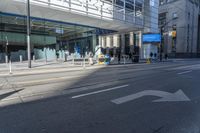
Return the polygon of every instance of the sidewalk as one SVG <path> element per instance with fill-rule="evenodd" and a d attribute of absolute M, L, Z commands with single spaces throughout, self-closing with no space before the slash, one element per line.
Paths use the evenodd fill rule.
<path fill-rule="evenodd" d="M 28 63 L 26 62 L 21 63 L 19 62 L 15 62 L 11 64 L 11 75 L 10 72 L 10 64 L 4 64 L 6 63 L 0 64 L 0 77 L 2 77 L 12 75 L 25 75 L 45 73 L 54 72 L 78 71 L 101 68 L 110 67 L 121 67 L 129 65 L 138 65 L 145 64 L 146 62 L 146 60 L 140 60 L 139 63 L 132 63 L 132 61 L 127 59 L 128 60 L 123 60 L 122 58 L 119 65 L 117 59 L 115 59 L 111 61 L 110 65 L 100 65 L 96 64 L 91 66 L 86 62 L 84 66 L 83 62 L 77 62 L 74 64 L 72 64 L 71 60 L 70 62 L 56 61 L 52 61 L 46 62 L 42 61 L 32 62 L 32 68 L 28 68 Z M 173 61 L 173 59 L 171 59 L 166 62 L 174 62 L 181 60 L 180 59 L 178 60 Z M 154 64 L 160 62 L 151 62 Z M 165 62 L 167 61 L 163 61 Z"/>
<path fill-rule="evenodd" d="M 74 65 L 67 62 L 48 62 L 48 64 L 44 64 L 44 62 L 40 63 L 34 63 L 32 64 L 33 68 L 29 69 L 28 67 L 27 69 L 27 62 L 23 62 L 25 63 L 13 63 L 12 66 L 12 74 L 9 74 L 9 66 L 5 64 L 0 64 L 1 69 L 0 70 L 0 90 L 8 89 L 13 88 L 18 88 L 26 86 L 31 86 L 45 84 L 55 83 L 59 81 L 63 81 L 76 80 L 84 76 L 88 76 L 86 74 L 99 69 L 106 68 L 124 68 L 124 66 L 134 66 L 141 65 L 141 63 L 139 64 L 130 64 L 110 65 L 100 65 L 96 64 L 91 66 L 91 65 L 86 64 L 85 67 L 80 65 Z M 58 73 L 59 73 L 63 76 L 49 76 L 50 73 L 50 75 L 54 75 Z M 63 75 L 60 73 L 64 73 L 66 72 L 70 74 L 67 74 Z M 77 73 L 81 73 L 79 74 L 77 76 Z"/>
<path fill-rule="evenodd" d="M 28 68 L 28 63 L 27 61 L 21 62 L 23 63 L 17 62 L 13 62 L 10 68 L 10 64 L 8 63 L 9 64 L 4 63 L 0 64 L 0 77 L 3 76 L 9 75 L 11 69 L 11 73 L 14 75 L 23 74 L 33 74 L 49 72 L 54 72 L 71 71 L 87 69 L 92 69 L 105 67 L 107 65 L 101 65 L 95 64 L 91 66 L 92 65 L 89 65 L 87 61 L 85 63 L 81 61 L 77 62 L 70 61 L 66 62 L 61 61 L 57 61 L 53 60 L 55 61 L 49 61 L 47 62 L 43 61 L 39 61 L 33 62 L 32 60 L 32 69 Z M 129 64 L 133 64 L 131 63 L 133 62 L 125 60 L 127 61 L 122 60 L 120 64 L 124 64 L 122 65 Z M 112 65 L 115 64 L 119 65 L 117 61 L 115 61 L 111 63 Z"/>
<path fill-rule="evenodd" d="M 78 71 L 86 69 L 93 69 L 101 67 L 104 67 L 102 66 L 95 65 L 91 66 L 87 64 L 83 65 L 74 65 L 68 62 L 47 62 L 49 63 L 41 62 L 33 62 L 32 64 L 32 68 L 28 68 L 28 63 L 26 62 L 21 63 L 17 62 L 16 63 L 12 63 L 11 72 L 11 74 L 10 73 L 10 68 L 9 64 L 0 64 L 0 77 L 11 75 L 18 75 L 31 74 L 36 74 L 45 73 L 54 72 L 71 71 Z"/>
<path fill-rule="evenodd" d="M 10 65 L 8 64 L 0 64 L 0 77 L 12 75 L 36 74 L 54 72 L 71 71 L 81 71 L 87 69 L 94 69 L 106 67 L 106 65 L 97 65 L 99 64 L 92 65 L 92 66 L 87 63 L 85 65 L 81 62 L 74 64 L 73 64 L 70 62 L 58 62 L 54 61 L 52 62 L 46 62 L 48 63 L 42 62 L 32 62 L 32 68 L 28 68 L 28 63 L 26 62 L 21 63 L 17 62 L 11 64 L 11 73 L 13 74 L 10 74 Z"/>

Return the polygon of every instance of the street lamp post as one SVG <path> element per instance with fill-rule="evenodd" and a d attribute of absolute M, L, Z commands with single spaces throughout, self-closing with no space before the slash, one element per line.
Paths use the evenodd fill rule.
<path fill-rule="evenodd" d="M 30 0 L 27 0 L 27 6 L 26 4 L 27 8 L 27 47 L 28 61 L 28 68 L 31 68 L 31 53 L 30 38 L 30 33 L 31 35 L 30 30 Z"/>
<path fill-rule="evenodd" d="M 163 51 L 163 45 L 164 41 L 163 43 L 164 38 L 163 40 L 163 34 L 164 26 L 161 26 L 160 31 L 161 36 L 160 45 L 160 52 L 159 50 L 160 54 L 160 61 L 162 61 Z"/>

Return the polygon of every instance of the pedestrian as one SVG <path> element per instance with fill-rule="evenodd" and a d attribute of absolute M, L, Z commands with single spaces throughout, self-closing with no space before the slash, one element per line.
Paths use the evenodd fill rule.
<path fill-rule="evenodd" d="M 154 59 L 156 62 L 157 58 L 157 53 L 154 53 Z"/>
<path fill-rule="evenodd" d="M 150 56 L 150 61 L 152 62 L 153 53 L 151 51 Z"/>
<path fill-rule="evenodd" d="M 157 56 L 157 53 L 154 53 L 154 58 L 158 57 Z"/>
<path fill-rule="evenodd" d="M 168 55 L 166 53 L 165 55 L 165 60 L 169 59 L 168 58 Z"/>
<path fill-rule="evenodd" d="M 129 51 L 129 59 L 133 58 L 132 57 L 132 53 L 133 52 Z"/>
<path fill-rule="evenodd" d="M 151 51 L 150 55 L 151 59 L 153 57 L 153 53 Z"/>
<path fill-rule="evenodd" d="M 121 55 L 119 50 L 118 55 L 118 64 L 120 64 Z"/>
<path fill-rule="evenodd" d="M 162 62 L 162 57 L 163 57 L 162 53 L 160 53 L 160 62 Z"/>
<path fill-rule="evenodd" d="M 59 56 L 59 51 L 56 51 L 56 60 L 58 60 Z"/>

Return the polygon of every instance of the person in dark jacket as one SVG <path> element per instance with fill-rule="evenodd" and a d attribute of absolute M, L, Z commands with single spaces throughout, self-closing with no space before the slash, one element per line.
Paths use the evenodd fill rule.
<path fill-rule="evenodd" d="M 169 59 L 168 58 L 168 55 L 166 53 L 165 55 L 165 60 Z"/>
<path fill-rule="evenodd" d="M 120 64 L 121 56 L 120 52 L 118 52 L 118 64 Z"/>

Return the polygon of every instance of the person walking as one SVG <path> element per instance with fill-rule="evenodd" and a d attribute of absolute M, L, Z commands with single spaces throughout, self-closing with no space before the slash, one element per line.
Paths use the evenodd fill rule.
<path fill-rule="evenodd" d="M 165 60 L 169 59 L 168 58 L 168 55 L 166 53 L 165 55 Z"/>
<path fill-rule="evenodd" d="M 120 50 L 118 53 L 118 64 L 120 64 L 121 57 Z"/>
<path fill-rule="evenodd" d="M 151 51 L 150 56 L 150 62 L 152 62 L 153 53 Z"/>
<path fill-rule="evenodd" d="M 160 62 L 162 62 L 162 61 L 163 56 L 161 52 L 160 57 Z"/>
<path fill-rule="evenodd" d="M 154 53 L 154 60 L 157 61 L 157 53 Z"/>

